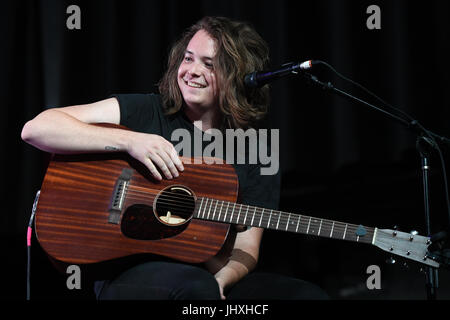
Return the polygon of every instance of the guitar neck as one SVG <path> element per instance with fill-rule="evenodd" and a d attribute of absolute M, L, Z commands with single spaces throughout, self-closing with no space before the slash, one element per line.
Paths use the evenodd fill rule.
<path fill-rule="evenodd" d="M 213 199 L 207 198 L 198 198 L 194 217 L 200 219 L 236 224 L 297 233 L 322 237 L 352 241 L 373 244 L 375 233 L 375 228 L 345 223 L 303 215 L 262 208 Z"/>

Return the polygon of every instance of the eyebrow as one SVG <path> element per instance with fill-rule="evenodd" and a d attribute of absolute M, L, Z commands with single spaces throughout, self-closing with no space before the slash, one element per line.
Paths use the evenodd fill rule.
<path fill-rule="evenodd" d="M 212 61 L 213 59 L 213 58 L 206 56 L 202 56 L 201 58 L 203 59 Z M 186 53 L 188 54 L 195 55 L 192 51 L 186 50 L 185 51 L 185 55 Z"/>

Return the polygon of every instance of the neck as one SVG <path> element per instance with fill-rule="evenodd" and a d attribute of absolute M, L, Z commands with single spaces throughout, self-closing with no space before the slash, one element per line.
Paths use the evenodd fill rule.
<path fill-rule="evenodd" d="M 185 114 L 194 125 L 199 129 L 203 131 L 213 128 L 219 128 L 220 126 L 221 117 L 220 113 L 217 108 L 205 109 L 198 108 L 194 108 L 187 106 L 185 108 Z"/>
<path fill-rule="evenodd" d="M 370 227 L 345 223 L 303 215 L 262 208 L 202 197 L 196 200 L 197 204 L 194 216 L 200 219 L 230 223 L 240 225 L 252 226 L 261 228 L 279 230 L 322 237 L 346 240 L 365 243 L 372 243 L 375 236 L 375 229 Z"/>

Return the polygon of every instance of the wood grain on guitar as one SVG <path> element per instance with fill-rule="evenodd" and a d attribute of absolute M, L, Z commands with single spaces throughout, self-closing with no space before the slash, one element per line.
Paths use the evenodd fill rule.
<path fill-rule="evenodd" d="M 206 261 L 212 257 L 222 248 L 229 231 L 229 224 L 191 218 L 199 204 L 195 200 L 199 197 L 211 197 L 222 201 L 235 202 L 237 198 L 238 184 L 234 169 L 228 165 L 211 165 L 185 164 L 185 170 L 177 179 L 157 181 L 148 174 L 145 167 L 127 155 L 115 153 L 113 154 L 94 154 L 63 156 L 55 156 L 50 163 L 43 182 L 35 220 L 37 237 L 43 249 L 55 259 L 65 262 L 82 264 L 99 262 L 140 253 L 153 253 L 186 262 L 197 263 Z M 111 203 L 116 183 L 124 168 L 133 170 L 126 192 L 118 224 L 109 222 Z M 181 197 L 182 204 L 175 203 L 163 193 L 168 190 L 173 193 L 174 188 L 178 190 L 196 190 L 191 199 L 186 199 L 186 195 L 175 193 L 174 197 Z M 170 210 L 172 217 L 180 217 L 176 224 L 164 222 Z M 164 212 L 165 208 L 172 208 Z"/>

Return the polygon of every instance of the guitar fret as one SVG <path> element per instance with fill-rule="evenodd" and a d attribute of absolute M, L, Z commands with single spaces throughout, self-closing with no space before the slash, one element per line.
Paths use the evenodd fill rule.
<path fill-rule="evenodd" d="M 247 208 L 243 223 L 244 224 L 246 224 L 247 215 L 248 213 L 249 207 L 247 204 Z"/>
<path fill-rule="evenodd" d="M 288 228 L 291 215 L 289 212 L 288 222 L 287 220 L 286 229 L 285 229 L 287 232 Z"/>
<path fill-rule="evenodd" d="M 253 227 L 253 223 L 256 212 L 256 207 L 255 207 L 254 211 L 250 225 L 252 225 Z"/>
<path fill-rule="evenodd" d="M 212 207 L 213 201 L 213 199 L 211 199 L 211 202 L 210 207 L 208 211 L 207 219 L 209 220 L 210 212 Z"/>
<path fill-rule="evenodd" d="M 225 211 L 225 215 L 223 221 L 226 221 L 226 217 L 227 215 L 230 202 L 227 202 L 227 209 Z"/>
<path fill-rule="evenodd" d="M 204 216 L 205 210 L 207 206 L 208 200 L 210 199 L 206 198 L 206 200 L 202 215 L 202 219 L 204 219 Z"/>
<path fill-rule="evenodd" d="M 318 236 L 327 236 L 330 238 L 336 238 L 358 242 L 373 242 L 374 236 L 374 230 L 367 230 L 367 236 L 362 236 L 353 231 L 355 227 L 354 225 L 342 223 L 330 220 L 308 217 L 308 223 L 302 221 L 302 215 L 279 211 L 274 210 L 270 210 L 267 223 L 263 222 L 263 218 L 267 217 L 265 209 L 231 202 L 226 202 L 226 210 L 224 205 L 225 201 L 203 197 L 198 199 L 199 207 L 198 205 L 197 216 L 202 219 L 255 226 L 271 229 L 280 230 L 313 235 Z M 254 218 L 260 213 L 259 222 Z M 239 206 L 239 211 L 235 215 L 236 206 Z M 230 213 L 230 204 L 234 205 Z M 249 211 L 253 208 L 253 212 Z M 260 208 L 262 212 L 258 212 Z"/>
<path fill-rule="evenodd" d="M 378 228 L 374 228 L 373 236 L 371 242 L 372 245 L 376 244 L 375 243 L 376 237 L 378 232 Z"/>
<path fill-rule="evenodd" d="M 214 220 L 215 214 L 217 207 L 217 203 L 218 205 L 219 200 L 216 200 L 216 204 L 214 210 L 212 218 L 212 220 Z"/>
<path fill-rule="evenodd" d="M 270 210 L 268 221 L 264 224 L 263 228 L 288 231 L 319 236 L 327 236 L 327 232 L 329 238 L 336 238 L 358 242 L 371 243 L 375 237 L 375 231 L 368 228 L 366 236 L 357 235 L 354 231 L 355 225 L 341 223 L 336 221 L 321 219 L 317 219 L 313 217 L 308 217 L 308 223 L 301 221 L 303 215 L 299 215 L 275 210 Z M 265 208 L 260 208 L 247 205 L 230 202 L 226 202 L 226 209 L 224 210 L 225 201 L 203 197 L 198 199 L 199 206 L 196 214 L 200 219 L 219 221 L 254 226 L 258 225 L 260 228 L 263 224 L 263 217 L 266 217 L 265 212 Z M 255 215 L 260 214 L 259 223 L 255 221 Z M 235 219 L 236 205 L 240 207 Z M 229 212 L 230 204 L 234 204 L 230 214 Z M 259 214 L 258 209 L 262 209 Z M 219 208 L 219 200 L 221 202 Z M 249 211 L 253 208 L 253 212 Z M 250 220 L 249 214 L 252 216 Z M 245 213 L 241 211 L 244 209 Z"/>
<path fill-rule="evenodd" d="M 263 208 L 260 218 L 259 226 L 260 228 L 262 220 L 263 214 L 265 209 Z"/>
<path fill-rule="evenodd" d="M 310 225 L 311 221 L 311 217 L 310 216 L 309 220 L 306 232 L 307 235 L 309 232 Z"/>
<path fill-rule="evenodd" d="M 347 229 L 348 225 L 347 223 L 345 226 L 344 234 L 343 235 L 343 239 L 345 239 Z"/>
<path fill-rule="evenodd" d="M 233 209 L 230 216 L 230 222 L 232 222 L 234 210 L 235 210 L 236 203 L 234 203 Z"/>
<path fill-rule="evenodd" d="M 231 223 L 242 224 L 250 226 L 258 226 L 263 228 L 293 232 L 310 235 L 340 239 L 364 243 L 373 243 L 375 238 L 376 229 L 364 227 L 365 233 L 360 233 L 357 225 L 343 223 L 325 219 L 299 215 L 292 213 L 262 208 L 215 199 L 204 197 L 196 199 L 196 205 L 198 209 L 195 212 L 195 217 L 206 220 L 210 220 Z M 260 214 L 259 223 L 257 220 L 257 214 Z M 237 206 L 240 208 L 236 213 Z M 270 210 L 269 214 L 265 211 Z M 304 220 L 305 216 L 308 220 Z"/>
<path fill-rule="evenodd" d="M 271 210 L 270 216 L 268 221 L 267 228 L 269 228 L 270 221 L 272 216 L 273 210 Z"/>
<path fill-rule="evenodd" d="M 237 218 L 236 223 L 239 223 L 239 219 L 241 210 L 242 209 L 242 205 L 240 205 L 239 212 Z"/>
<path fill-rule="evenodd" d="M 203 199 L 202 197 L 201 202 L 198 212 L 202 211 L 201 210 L 201 208 L 203 204 L 204 198 Z"/>
<path fill-rule="evenodd" d="M 208 211 L 207 218 L 205 219 L 209 220 L 209 218 L 212 207 L 214 199 L 211 199 L 210 206 Z"/>
<path fill-rule="evenodd" d="M 221 214 L 224 201 L 222 199 L 221 209 L 220 207 L 218 219 L 220 222 L 220 218 Z"/>
<path fill-rule="evenodd" d="M 276 228 L 277 230 L 279 228 L 279 224 L 281 215 L 281 212 L 277 213 L 279 214 L 279 217 L 277 223 Z"/>

